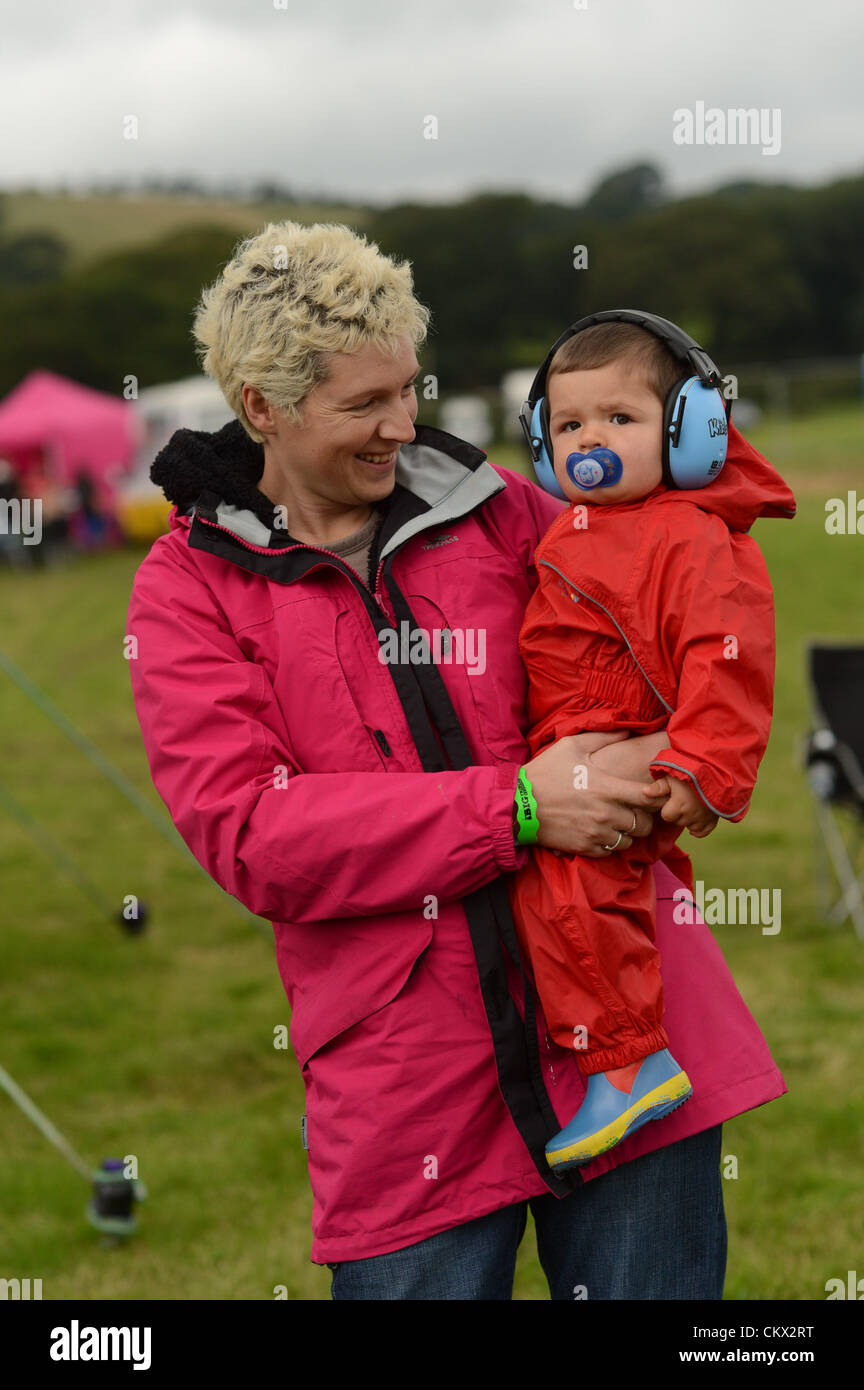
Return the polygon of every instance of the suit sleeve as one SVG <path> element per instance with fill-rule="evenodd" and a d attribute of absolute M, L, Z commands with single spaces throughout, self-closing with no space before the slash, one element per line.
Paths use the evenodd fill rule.
<path fill-rule="evenodd" d="M 269 919 L 306 923 L 415 909 L 432 893 L 444 901 L 458 899 L 524 862 L 526 855 L 513 842 L 511 818 L 518 764 L 504 763 L 455 771 L 306 773 L 297 765 L 271 683 L 261 667 L 245 658 L 209 586 L 157 543 L 138 570 L 130 601 L 126 630 L 138 652 L 130 662 L 132 692 L 153 782 L 185 844 L 210 877 L 252 912 Z"/>
<path fill-rule="evenodd" d="M 669 746 L 658 753 L 650 766 L 655 777 L 670 776 L 689 781 L 708 808 L 725 819 L 737 822 L 746 813 L 769 737 L 772 717 L 775 656 L 773 595 L 767 569 L 759 547 L 749 535 L 730 531 L 718 517 L 705 518 L 704 533 L 669 546 L 658 559 L 662 611 L 659 628 L 666 658 L 679 674 L 677 704 L 668 724 Z"/>

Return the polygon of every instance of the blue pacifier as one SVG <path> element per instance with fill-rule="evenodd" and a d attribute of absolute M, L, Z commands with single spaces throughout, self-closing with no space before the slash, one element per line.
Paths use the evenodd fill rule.
<path fill-rule="evenodd" d="M 623 475 L 623 466 L 620 457 L 613 451 L 607 448 L 598 447 L 585 454 L 574 452 L 567 456 L 565 467 L 567 475 L 574 484 L 584 490 L 588 490 L 598 487 L 610 487 L 617 483 Z"/>

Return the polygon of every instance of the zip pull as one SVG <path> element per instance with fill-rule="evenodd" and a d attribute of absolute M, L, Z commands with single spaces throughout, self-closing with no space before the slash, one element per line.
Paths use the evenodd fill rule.
<path fill-rule="evenodd" d="M 387 602 L 385 593 L 383 589 L 379 589 L 379 585 L 381 576 L 380 566 L 372 592 L 373 597 L 378 606 L 386 617 L 390 617 L 387 606 Z"/>
<path fill-rule="evenodd" d="M 373 733 L 383 752 L 388 757 L 392 756 L 392 751 L 383 731 L 377 728 Z"/>
<path fill-rule="evenodd" d="M 382 583 L 382 578 L 385 561 L 381 560 L 378 566 L 372 591 L 373 596 L 384 614 L 391 622 L 395 619 L 392 610 L 392 601 L 385 587 Z"/>

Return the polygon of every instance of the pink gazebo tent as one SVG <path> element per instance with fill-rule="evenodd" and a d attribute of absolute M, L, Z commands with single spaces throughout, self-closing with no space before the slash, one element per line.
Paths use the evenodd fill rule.
<path fill-rule="evenodd" d="M 134 408 L 128 401 L 87 387 L 48 371 L 34 370 L 0 404 L 0 457 L 7 457 L 20 474 L 24 491 L 29 473 L 45 471 L 58 485 L 71 486 L 82 471 L 93 483 L 95 503 L 101 511 L 113 512 L 115 483 L 131 467 L 140 429 Z"/>

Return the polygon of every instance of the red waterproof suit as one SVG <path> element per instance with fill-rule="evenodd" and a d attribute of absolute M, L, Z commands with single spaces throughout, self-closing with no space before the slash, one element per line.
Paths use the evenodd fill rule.
<path fill-rule="evenodd" d="M 669 745 L 652 760 L 652 774 L 688 780 L 709 809 L 735 822 L 746 812 L 769 736 L 773 704 L 774 654 L 773 594 L 764 559 L 755 541 L 746 534 L 757 517 L 794 517 L 795 497 L 770 464 L 731 428 L 737 442 L 720 477 L 703 490 L 669 490 L 663 483 L 639 502 L 606 505 L 573 503 L 554 521 L 534 553 L 539 582 L 526 610 L 518 645 L 529 676 L 529 740 L 532 756 L 560 737 L 584 731 L 627 729 L 638 735 L 668 729 Z M 652 834 L 604 860 L 558 855 L 539 846 L 508 886 L 515 920 L 555 1042 L 570 1047 L 584 1075 L 628 1064 L 667 1046 L 659 955 L 655 947 L 655 895 L 651 864 L 662 858 L 677 866 L 677 831 L 657 817 Z"/>

